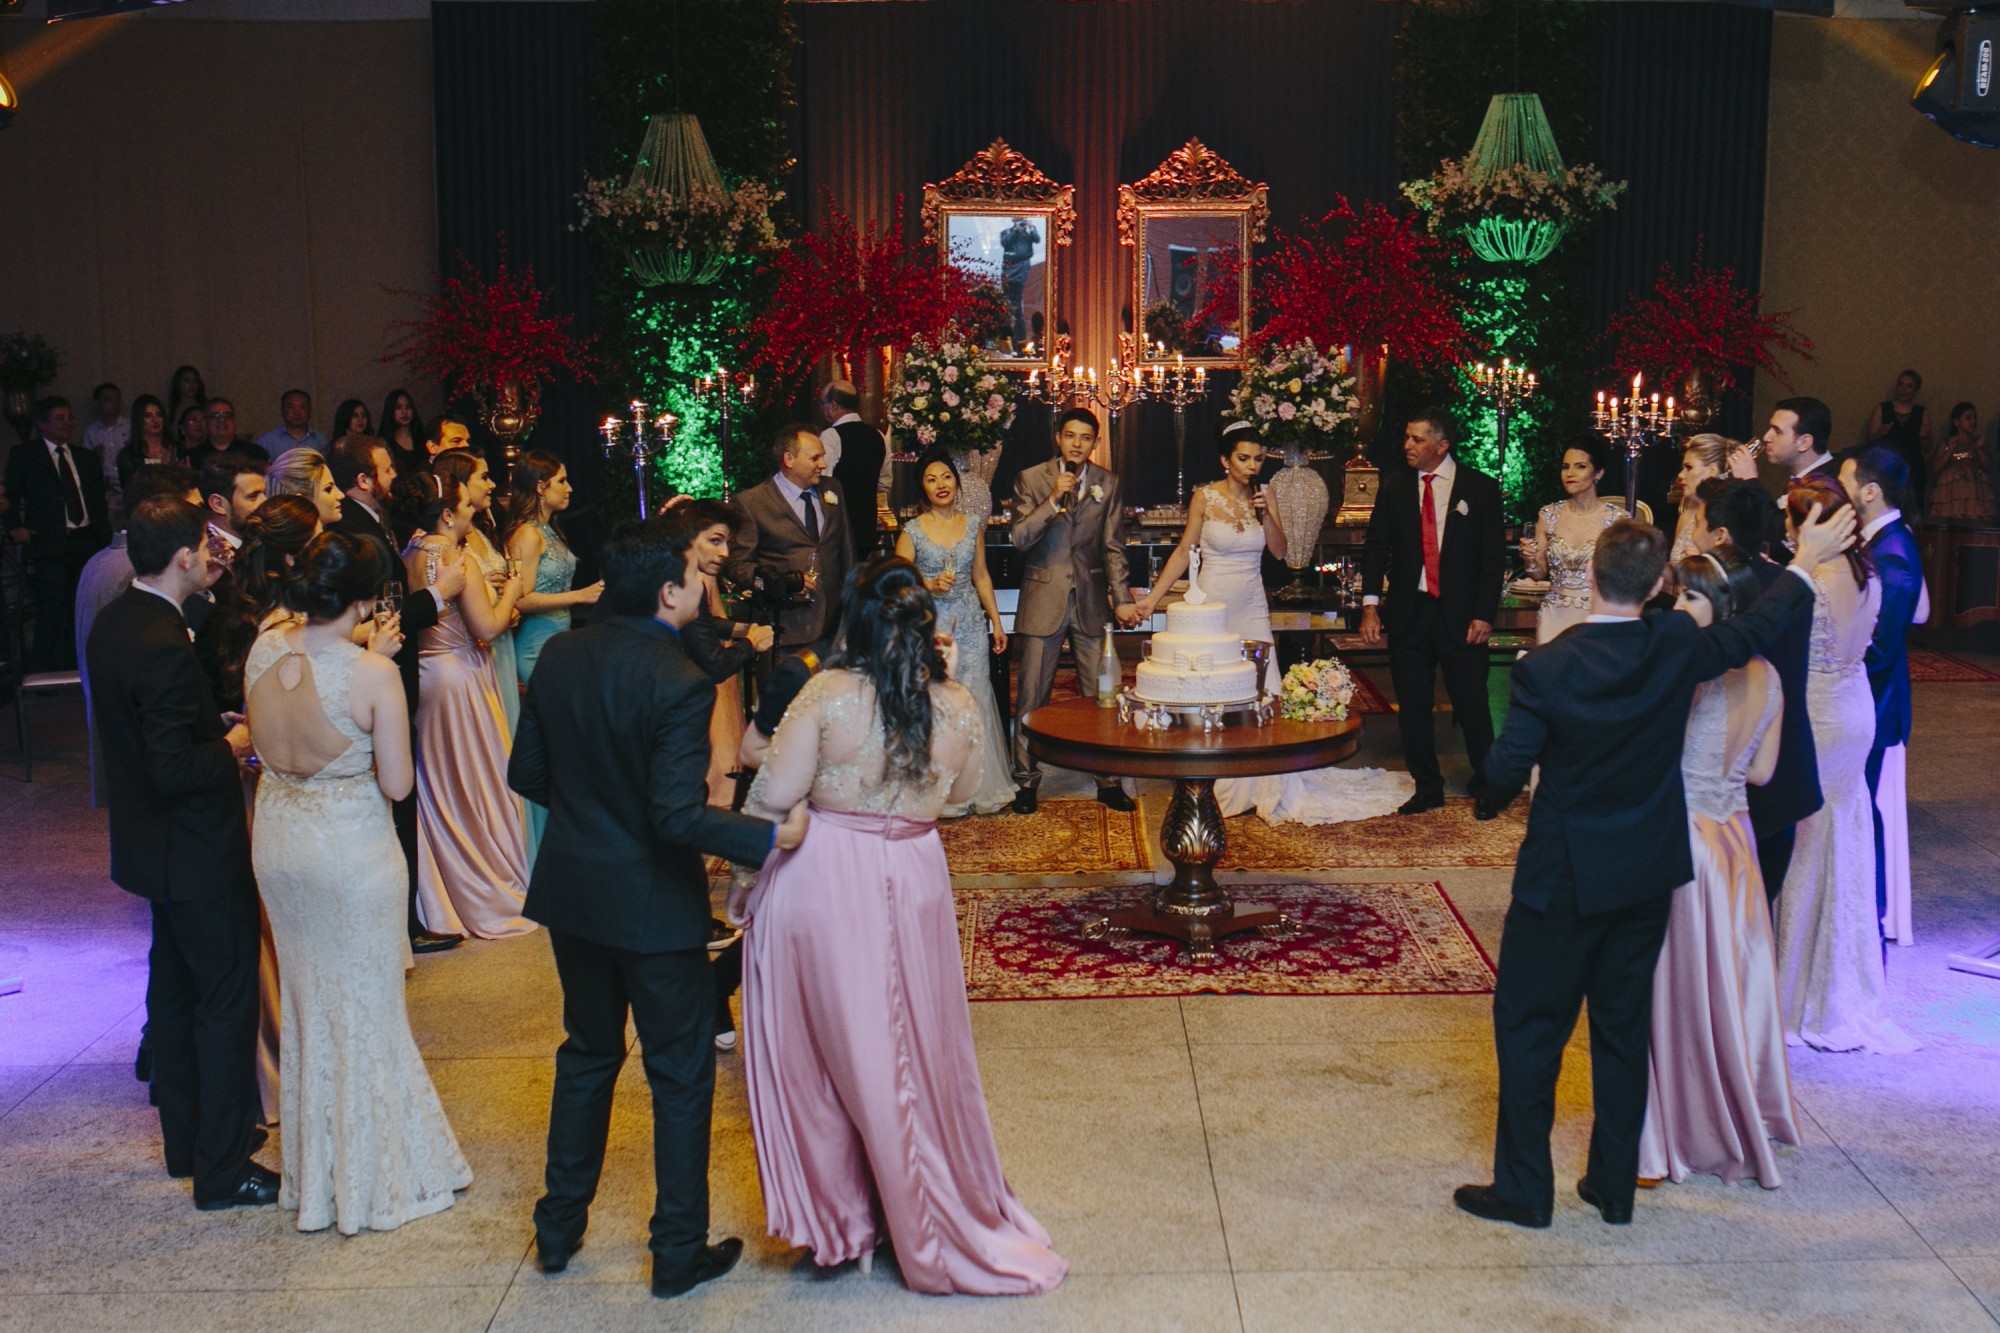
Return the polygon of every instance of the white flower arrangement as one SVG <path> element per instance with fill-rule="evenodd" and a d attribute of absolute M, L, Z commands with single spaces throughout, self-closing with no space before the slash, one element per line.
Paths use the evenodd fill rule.
<path fill-rule="evenodd" d="M 1302 342 L 1274 349 L 1245 363 L 1241 378 L 1231 397 L 1231 418 L 1252 423 L 1265 444 L 1299 443 L 1318 437 L 1330 439 L 1356 428 L 1360 409 L 1355 380 L 1343 354 L 1322 355 L 1312 344 Z"/>
<path fill-rule="evenodd" d="M 888 405 L 889 426 L 920 449 L 936 445 L 982 453 L 1000 447 L 1014 420 L 1016 388 L 1012 380 L 991 370 L 980 347 L 950 331 L 940 339 L 919 336 L 910 344 Z"/>
<path fill-rule="evenodd" d="M 1305 721 L 1338 721 L 1347 719 L 1355 688 L 1352 672 L 1336 659 L 1329 658 L 1295 664 L 1286 671 L 1281 681 L 1279 707 L 1281 716 L 1287 719 Z"/>
<path fill-rule="evenodd" d="M 603 178 L 590 178 L 576 198 L 582 213 L 578 228 L 604 231 L 625 245 L 674 250 L 701 250 L 724 254 L 746 253 L 775 247 L 778 236 L 769 209 L 784 196 L 753 180 L 729 190 L 700 189 L 680 198 L 665 190 L 642 184 L 626 184 Z"/>

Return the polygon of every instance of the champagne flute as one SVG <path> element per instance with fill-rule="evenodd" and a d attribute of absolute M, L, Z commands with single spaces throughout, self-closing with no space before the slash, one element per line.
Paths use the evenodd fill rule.
<path fill-rule="evenodd" d="M 392 621 L 398 614 L 400 609 L 399 602 L 395 600 L 386 591 L 374 599 L 372 614 L 373 622 L 378 633 L 386 631 Z"/>
<path fill-rule="evenodd" d="M 404 585 L 399 581 L 392 580 L 385 583 L 377 600 L 378 607 L 385 602 L 393 613 L 400 613 L 404 600 Z"/>

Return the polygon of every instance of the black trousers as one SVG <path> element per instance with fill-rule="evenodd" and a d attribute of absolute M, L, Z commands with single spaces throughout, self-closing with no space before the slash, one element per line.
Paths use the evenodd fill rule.
<path fill-rule="evenodd" d="M 153 902 L 153 931 L 147 993 L 148 1022 L 145 1039 L 151 1054 L 151 1096 L 159 1111 L 166 1164 L 172 1175 L 191 1175 L 197 1202 L 228 1195 L 241 1181 L 260 1111 L 255 1069 L 258 1023 L 259 914 L 254 896 L 243 894 L 185 902 Z"/>
<path fill-rule="evenodd" d="M 75 602 L 82 569 L 103 543 L 86 529 L 68 532 L 59 551 L 34 557 L 34 632 L 28 655 L 30 669 L 41 671 L 62 671 L 76 668 Z"/>
<path fill-rule="evenodd" d="M 1436 599 L 1418 594 L 1408 624 L 1388 638 L 1389 669 L 1397 698 L 1398 721 L 1406 765 L 1419 792 L 1442 792 L 1443 780 L 1437 753 L 1433 716 L 1434 683 L 1440 671 L 1475 774 L 1479 773 L 1495 737 L 1488 695 L 1489 651 L 1486 645 L 1467 645 L 1464 626 L 1447 626 Z"/>
<path fill-rule="evenodd" d="M 563 992 L 566 1039 L 558 1051 L 548 1134 L 545 1193 L 534 1209 L 536 1235 L 544 1246 L 564 1246 L 582 1237 L 602 1170 L 615 1086 L 627 1054 L 625 1039 L 628 1010 L 636 1027 L 653 1100 L 656 1203 L 649 1228 L 656 1273 L 674 1273 L 688 1266 L 707 1243 L 709 1212 L 708 1167 L 714 1081 L 715 981 L 705 949 L 646 954 L 614 949 L 551 928 L 549 935 Z"/>
<path fill-rule="evenodd" d="M 417 813 L 414 788 L 410 794 L 392 804 L 392 818 L 406 865 L 408 880 L 408 907 L 407 930 L 412 940 L 425 929 L 417 910 L 417 868 L 418 854 Z"/>
<path fill-rule="evenodd" d="M 1564 891 L 1541 913 L 1514 901 L 1506 915 L 1493 1011 L 1499 1072 L 1499 1101 L 1494 1170 L 1495 1191 L 1510 1202 L 1542 1212 L 1553 1208 L 1554 1186 L 1550 1141 L 1562 1055 L 1584 1001 L 1588 1002 L 1595 1116 L 1585 1177 L 1608 1204 L 1629 1203 L 1635 1194 L 1638 1151 L 1648 1090 L 1650 1015 L 1654 970 L 1669 919 L 1671 894 L 1602 914 L 1579 916 L 1572 892 Z"/>
<path fill-rule="evenodd" d="M 1768 900 L 1773 903 L 1782 890 L 1792 857 L 1796 838 L 1796 824 L 1786 826 L 1758 838 L 1756 842 L 1757 852 Z"/>
<path fill-rule="evenodd" d="M 1875 919 L 1878 924 L 1885 919 L 1887 911 L 1887 887 L 1884 825 L 1877 798 L 1885 751 L 1884 747 L 1878 745 L 1871 748 L 1864 771 L 1869 794 L 1875 858 Z M 1887 937 L 1882 936 L 1881 945 L 1885 962 L 1887 955 Z"/>

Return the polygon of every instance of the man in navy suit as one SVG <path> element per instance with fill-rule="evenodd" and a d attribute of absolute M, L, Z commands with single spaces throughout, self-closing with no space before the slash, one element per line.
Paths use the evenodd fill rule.
<path fill-rule="evenodd" d="M 1861 518 L 1860 534 L 1882 584 L 1881 604 L 1866 661 L 1871 690 L 1876 704 L 1876 729 L 1866 771 L 1874 809 L 1878 917 L 1884 922 L 1885 937 L 1911 943 L 1904 935 L 1909 878 L 1907 806 L 1903 799 L 1907 741 L 1911 730 L 1911 688 L 1906 641 L 1924 588 L 1917 543 L 1898 506 L 1908 482 L 1907 464 L 1898 452 L 1884 445 L 1870 445 L 1843 458 L 1838 478 Z M 1889 913 L 1889 887 L 1892 883 L 1902 886 L 1898 913 Z M 1890 773 L 1888 810 L 1878 800 L 1885 768 Z"/>
<path fill-rule="evenodd" d="M 1799 539 L 1793 570 L 1740 616 L 1704 629 L 1680 611 L 1642 617 L 1642 608 L 1665 586 L 1666 538 L 1650 525 L 1626 519 L 1607 528 L 1596 542 L 1592 563 L 1593 613 L 1585 622 L 1525 656 L 1512 670 L 1510 711 L 1477 785 L 1477 816 L 1490 819 L 1513 800 L 1539 762 L 1540 779 L 1517 863 L 1502 941 L 1494 1004 L 1499 1100 L 1492 1184 L 1460 1186 L 1456 1206 L 1481 1218 L 1546 1228 L 1552 1216 L 1554 1185 L 1549 1142 L 1562 1055 L 1584 1001 L 1588 1000 L 1595 1121 L 1579 1196 L 1612 1224 L 1630 1222 L 1647 1091 L 1652 980 L 1675 889 L 1694 876 L 1680 765 L 1686 724 L 1696 685 L 1743 663 L 1813 601 L 1808 570 L 1850 544 L 1856 519 L 1844 510 L 1822 522 L 1816 508 Z"/>

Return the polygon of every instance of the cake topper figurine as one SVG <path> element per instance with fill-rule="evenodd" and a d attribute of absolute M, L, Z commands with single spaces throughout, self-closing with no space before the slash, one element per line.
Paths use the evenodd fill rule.
<path fill-rule="evenodd" d="M 1207 600 L 1207 594 L 1200 588 L 1199 581 L 1201 558 L 1201 549 L 1197 545 L 1189 550 L 1188 579 L 1188 589 L 1183 601 L 1191 605 L 1203 605 Z"/>

